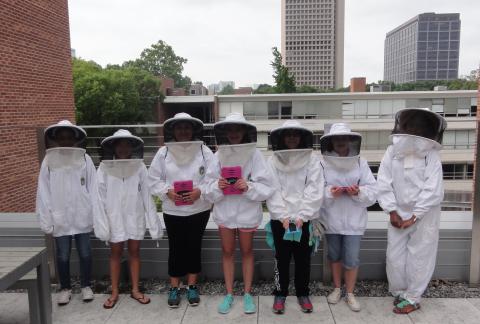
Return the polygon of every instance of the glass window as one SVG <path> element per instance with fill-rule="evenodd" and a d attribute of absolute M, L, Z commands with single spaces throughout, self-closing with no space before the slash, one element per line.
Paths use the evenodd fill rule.
<path fill-rule="evenodd" d="M 438 49 L 438 43 L 436 41 L 432 42 L 429 41 L 427 44 L 428 44 L 427 46 L 427 50 L 432 51 L 434 51 Z"/>
<path fill-rule="evenodd" d="M 427 69 L 437 69 L 437 61 L 427 61 Z"/>
<path fill-rule="evenodd" d="M 279 107 L 278 102 L 269 102 L 268 105 L 268 119 L 279 119 Z"/>
<path fill-rule="evenodd" d="M 245 118 L 250 119 L 267 119 L 268 115 L 268 102 L 244 102 L 243 104 L 244 108 L 243 111 Z"/>
<path fill-rule="evenodd" d="M 448 131 L 448 130 L 444 132 L 443 139 L 443 146 L 446 148 L 454 148 L 455 144 L 455 131 Z"/>
<path fill-rule="evenodd" d="M 438 59 L 440 60 L 444 60 L 448 59 L 448 51 L 439 51 L 438 54 Z"/>
<path fill-rule="evenodd" d="M 438 68 L 441 69 L 448 69 L 448 61 L 438 61 Z"/>
<path fill-rule="evenodd" d="M 469 135 L 467 130 L 456 130 L 455 133 L 455 148 L 458 149 L 464 149 L 468 148 L 468 139 Z"/>
<path fill-rule="evenodd" d="M 417 56 L 418 60 L 425 60 L 427 56 L 426 57 L 427 53 L 426 51 L 418 51 Z"/>
<path fill-rule="evenodd" d="M 436 60 L 437 58 L 437 51 L 431 51 L 427 52 L 427 60 Z"/>
<path fill-rule="evenodd" d="M 417 48 L 419 50 L 426 50 L 427 48 L 427 43 L 425 42 L 419 42 Z M 448 42 L 447 45 L 448 47 Z"/>
<path fill-rule="evenodd" d="M 378 100 L 368 100 L 368 118 L 379 118 L 380 110 L 380 101 Z"/>
<path fill-rule="evenodd" d="M 419 32 L 418 35 L 418 40 L 421 41 L 426 41 L 427 39 L 427 32 Z"/>
<path fill-rule="evenodd" d="M 439 48 L 441 50 L 448 50 L 449 48 L 449 42 L 447 41 L 440 41 L 438 49 Z"/>
<path fill-rule="evenodd" d="M 456 21 L 452 21 L 450 24 L 451 29 L 454 30 L 459 30 L 460 28 L 460 22 Z"/>
<path fill-rule="evenodd" d="M 456 70 L 448 70 L 448 78 L 450 79 L 454 79 L 458 78 L 458 71 Z"/>
<path fill-rule="evenodd" d="M 454 31 L 450 33 L 450 39 L 453 40 L 459 40 L 460 38 L 460 32 L 458 31 Z"/>
<path fill-rule="evenodd" d="M 366 117 L 367 113 L 367 100 L 357 100 L 355 101 L 354 102 L 354 107 L 355 105 L 354 112 L 356 117 Z"/>
<path fill-rule="evenodd" d="M 342 117 L 345 118 L 353 118 L 354 114 L 354 106 L 353 102 L 348 102 L 344 101 L 342 104 Z"/>
<path fill-rule="evenodd" d="M 448 41 L 449 39 L 449 32 L 440 32 L 439 35 L 439 39 L 442 40 Z"/>
<path fill-rule="evenodd" d="M 438 79 L 446 79 L 448 76 L 447 70 L 438 70 L 438 71 L 437 75 Z"/>
<path fill-rule="evenodd" d="M 437 41 L 439 36 L 438 34 L 440 33 L 436 32 L 429 32 L 428 35 L 428 41 Z"/>
<path fill-rule="evenodd" d="M 391 118 L 393 114 L 393 106 L 392 100 L 380 100 L 380 118 Z"/>
<path fill-rule="evenodd" d="M 451 41 L 449 42 L 450 44 L 450 49 L 454 50 L 458 50 L 459 48 L 459 41 Z"/>

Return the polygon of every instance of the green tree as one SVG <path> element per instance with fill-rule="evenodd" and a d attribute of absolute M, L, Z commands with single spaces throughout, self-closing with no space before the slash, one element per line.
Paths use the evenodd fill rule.
<path fill-rule="evenodd" d="M 160 39 L 157 43 L 153 44 L 148 48 L 144 49 L 141 53 L 139 58 L 133 61 L 128 61 L 123 64 L 124 67 L 136 67 L 148 71 L 156 76 L 173 78 L 177 87 L 183 87 L 185 88 L 190 86 L 192 82 L 190 78 L 182 75 L 183 71 L 183 65 L 187 63 L 187 59 L 177 55 L 174 51 L 172 47 Z"/>
<path fill-rule="evenodd" d="M 233 87 L 229 84 L 225 86 L 219 93 L 221 95 L 230 95 L 235 93 L 233 92 L 235 92 Z"/>
<path fill-rule="evenodd" d="M 276 93 L 292 93 L 296 92 L 295 79 L 293 75 L 290 75 L 288 68 L 282 63 L 282 56 L 277 47 L 272 47 L 272 53 L 274 57 L 271 65 L 274 71 L 273 77 L 275 81 Z"/>
<path fill-rule="evenodd" d="M 317 88 L 309 85 L 303 85 L 301 86 L 296 88 L 296 92 L 299 93 L 314 93 L 319 92 Z"/>
<path fill-rule="evenodd" d="M 161 99 L 159 79 L 147 71 L 134 67 L 120 68 L 116 66 L 103 69 L 96 62 L 73 59 L 73 66 L 74 96 L 75 101 L 77 122 L 84 125 L 93 124 L 107 125 L 112 124 L 132 124 L 153 121 L 155 104 Z"/>
<path fill-rule="evenodd" d="M 255 89 L 254 94 L 269 94 L 276 93 L 276 88 L 268 84 L 260 84 L 256 90 Z"/>

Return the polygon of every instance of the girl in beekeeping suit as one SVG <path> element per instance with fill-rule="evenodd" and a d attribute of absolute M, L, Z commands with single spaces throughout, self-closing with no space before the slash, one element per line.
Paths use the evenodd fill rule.
<path fill-rule="evenodd" d="M 394 312 L 400 314 L 407 314 L 420 308 L 421 296 L 429 283 L 435 267 L 439 235 L 440 213 L 440 205 L 444 196 L 442 167 L 439 152 L 441 148 L 443 133 L 447 125 L 443 117 L 426 109 L 414 108 L 409 108 L 398 111 L 395 117 L 395 124 L 391 137 L 393 144 L 388 147 L 381 162 L 378 174 L 379 194 L 378 198 L 380 205 L 390 216 L 390 222 L 388 230 L 387 263 L 386 269 L 389 282 L 389 289 L 394 297 Z"/>
<path fill-rule="evenodd" d="M 101 144 L 102 150 L 102 161 L 97 172 L 99 195 L 101 203 L 99 212 L 95 214 L 94 228 L 96 236 L 102 240 L 110 243 L 110 273 L 112 284 L 112 293 L 103 306 L 107 309 L 113 308 L 119 299 L 119 289 L 120 267 L 125 241 L 128 248 L 130 275 L 132 286 L 131 297 L 142 304 L 148 304 L 151 300 L 139 291 L 140 257 L 140 243 L 143 238 L 147 227 L 153 239 L 159 239 L 162 235 L 161 223 L 156 211 L 156 207 L 148 188 L 147 181 L 147 170 L 143 160 L 143 148 L 144 144 L 142 139 L 133 135 L 127 130 L 120 129 L 111 136 L 104 139 Z"/>

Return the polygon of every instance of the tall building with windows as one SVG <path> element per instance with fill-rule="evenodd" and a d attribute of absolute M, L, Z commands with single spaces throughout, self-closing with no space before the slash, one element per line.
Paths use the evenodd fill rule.
<path fill-rule="evenodd" d="M 281 29 L 281 51 L 284 63 L 295 77 L 297 86 L 308 85 L 323 89 L 343 87 L 344 57 L 344 24 L 345 0 L 281 0 L 281 7 L 282 22 Z"/>
<path fill-rule="evenodd" d="M 460 15 L 456 13 L 437 14 L 433 13 L 423 13 L 411 19 L 388 33 L 385 40 L 384 61 L 384 80 L 399 83 L 415 82 L 425 80 L 450 80 L 458 78 L 460 31 Z"/>

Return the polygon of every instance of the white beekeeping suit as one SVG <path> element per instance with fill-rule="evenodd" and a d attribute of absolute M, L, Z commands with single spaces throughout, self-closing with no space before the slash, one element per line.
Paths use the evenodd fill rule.
<path fill-rule="evenodd" d="M 211 209 L 211 203 L 205 199 L 206 174 L 216 163 L 216 159 L 211 151 L 207 146 L 203 144 L 203 124 L 201 120 L 193 117 L 186 113 L 178 113 L 174 117 L 167 120 L 164 125 L 165 146 L 159 149 L 152 162 L 149 169 L 149 184 L 151 192 L 162 200 L 162 209 L 164 213 L 177 216 L 188 216 L 202 212 Z M 200 198 L 190 205 L 177 205 L 167 196 L 168 190 L 174 188 L 175 181 L 192 181 L 193 187 L 200 189 L 201 193 Z M 193 137 L 191 141 L 183 142 L 177 142 L 174 137 L 173 130 L 176 124 L 183 122 L 187 122 L 192 125 L 193 133 Z"/>
<path fill-rule="evenodd" d="M 418 304 L 432 276 L 435 266 L 439 234 L 440 208 L 444 193 L 442 167 L 439 154 L 443 133 L 446 127 L 446 122 L 444 118 L 426 109 L 411 108 L 402 110 L 397 113 L 395 119 L 395 127 L 391 136 L 393 144 L 389 146 L 382 160 L 378 175 L 379 193 L 378 200 L 382 208 L 391 215 L 397 213 L 402 222 L 410 221 L 412 225 L 404 229 L 395 227 L 389 224 L 388 235 L 387 260 L 387 272 L 390 291 L 394 296 L 404 298 L 412 304 Z"/>
<path fill-rule="evenodd" d="M 370 169 L 366 160 L 360 157 L 361 137 L 360 133 L 352 132 L 348 124 L 342 123 L 337 123 L 332 125 L 328 134 L 324 135 L 320 140 L 322 155 L 322 160 L 320 163 L 323 168 L 323 173 L 325 177 L 325 199 L 320 213 L 322 222 L 326 227 L 326 234 L 357 235 L 363 235 L 367 226 L 368 217 L 367 208 L 376 202 L 377 194 L 377 183 Z M 348 187 L 354 185 L 359 185 L 359 195 L 351 195 L 343 194 L 335 199 L 331 191 L 332 187 Z M 345 146 L 347 152 L 346 156 L 340 156 L 334 149 L 333 141 L 337 140 Z"/>
<path fill-rule="evenodd" d="M 243 115 L 236 113 L 232 113 L 227 116 L 225 120 L 215 123 L 214 128 L 218 150 L 215 154 L 218 158 L 216 165 L 207 173 L 208 183 L 206 198 L 214 204 L 213 213 L 213 218 L 217 225 L 229 228 L 255 228 L 259 226 L 263 217 L 262 207 L 261 203 L 271 196 L 274 190 L 272 180 L 272 176 L 262 154 L 256 147 L 256 127 L 252 124 L 246 121 Z M 237 166 L 241 167 L 242 176 L 246 181 L 248 186 L 248 190 L 242 194 L 236 195 L 225 196 L 218 186 L 218 181 L 220 177 L 222 167 L 235 167 Z M 245 129 L 245 134 L 241 144 L 230 145 L 227 134 L 230 125 L 239 125 Z"/>
<path fill-rule="evenodd" d="M 161 238 L 163 233 L 161 223 L 156 211 L 156 207 L 148 187 L 148 175 L 146 167 L 143 161 L 143 140 L 133 135 L 127 130 L 120 129 L 111 136 L 104 139 L 101 144 L 102 148 L 102 160 L 97 172 L 99 197 L 101 202 L 99 212 L 95 214 L 94 223 L 95 235 L 101 240 L 116 243 L 131 240 L 142 240 L 147 227 L 153 240 Z M 124 153 L 117 152 L 123 144 Z"/>
<path fill-rule="evenodd" d="M 270 137 L 273 151 L 273 155 L 267 161 L 273 175 L 273 181 L 275 188 L 275 192 L 267 201 L 267 206 L 272 219 L 281 221 L 288 219 L 294 223 L 300 218 L 304 223 L 319 217 L 319 210 L 322 203 L 324 191 L 324 179 L 322 170 L 320 166 L 318 157 L 314 154 L 312 149 L 313 133 L 304 127 L 298 121 L 290 120 L 285 122 L 282 126 L 272 130 Z M 284 139 L 284 133 L 291 131 L 300 133 L 300 143 L 296 149 L 289 149 L 285 146 Z"/>
<path fill-rule="evenodd" d="M 36 204 L 36 210 L 42 231 L 57 237 L 91 232 L 93 224 L 93 211 L 97 202 L 97 190 L 96 171 L 90 156 L 86 154 L 86 132 L 81 128 L 73 124 L 66 119 L 56 124 L 49 126 L 45 131 L 46 154 L 40 168 Z"/>

